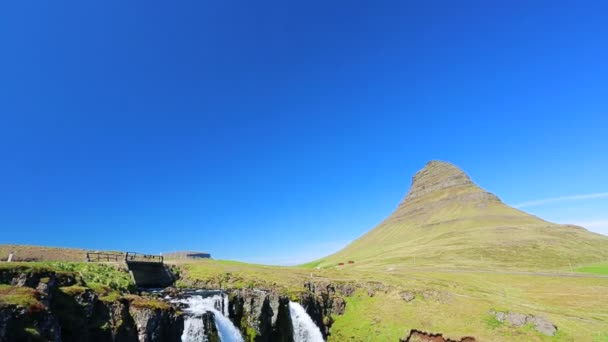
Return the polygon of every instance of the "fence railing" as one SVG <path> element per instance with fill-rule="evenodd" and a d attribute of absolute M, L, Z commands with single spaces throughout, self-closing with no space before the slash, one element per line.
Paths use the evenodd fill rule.
<path fill-rule="evenodd" d="M 125 261 L 148 262 L 163 263 L 163 256 L 157 255 L 151 255 L 133 252 L 127 252 L 125 256 Z"/>
<path fill-rule="evenodd" d="M 157 255 L 151 255 L 133 252 L 121 253 L 115 253 L 93 252 L 86 252 L 86 261 L 89 262 L 144 262 L 163 263 L 164 260 L 163 256 Z"/>
<path fill-rule="evenodd" d="M 87 262 L 121 262 L 125 259 L 125 254 L 123 253 L 113 253 L 93 252 L 87 252 L 86 257 Z"/>

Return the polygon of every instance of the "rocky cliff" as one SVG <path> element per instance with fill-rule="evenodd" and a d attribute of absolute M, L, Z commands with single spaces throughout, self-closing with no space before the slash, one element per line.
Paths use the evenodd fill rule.
<path fill-rule="evenodd" d="M 185 327 L 185 317 L 175 299 L 189 295 L 181 289 L 167 288 L 162 291 L 138 295 L 125 293 L 116 298 L 100 295 L 87 286 L 77 274 L 49 272 L 24 272 L 0 270 L 0 280 L 6 284 L 0 286 L 0 342 L 19 341 L 98 341 L 135 342 L 180 341 Z M 222 291 L 228 294 L 228 317 L 240 331 L 246 341 L 267 342 L 294 342 L 294 331 L 289 306 L 290 300 L 299 302 L 326 339 L 331 335 L 331 328 L 335 320 L 347 310 L 347 301 L 358 291 L 370 297 L 376 296 L 380 292 L 393 293 L 399 289 L 376 282 L 334 282 L 320 280 L 304 282 L 300 290 L 289 293 L 279 292 L 275 288 L 263 289 L 247 288 L 229 289 Z M 201 316 L 207 341 L 216 342 L 220 340 L 213 313 L 207 312 Z M 412 331 L 409 341 L 438 341 L 436 335 Z M 417 294 L 408 292 L 400 292 L 401 298 L 407 302 L 413 301 Z M 425 292 L 419 296 L 432 300 Z M 218 310 L 224 310 L 224 301 Z M 475 341 L 471 337 L 465 341 Z"/>
<path fill-rule="evenodd" d="M 130 294 L 126 294 L 117 298 L 101 297 L 86 285 L 77 274 L 47 271 L 32 271 L 24 272 L 9 269 L 0 271 L 0 302 L 0 342 L 17 341 L 107 341 L 126 342 L 179 341 L 183 328 L 183 315 L 167 304 L 157 299 Z"/>

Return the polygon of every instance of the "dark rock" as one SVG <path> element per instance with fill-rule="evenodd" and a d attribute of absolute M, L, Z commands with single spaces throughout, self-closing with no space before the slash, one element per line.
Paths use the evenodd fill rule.
<path fill-rule="evenodd" d="M 448 292 L 443 292 L 432 289 L 425 289 L 420 293 L 424 299 L 424 300 L 437 302 L 442 304 L 449 303 L 452 299 L 452 293 Z"/>
<path fill-rule="evenodd" d="M 409 302 L 413 301 L 415 298 L 415 293 L 413 292 L 405 291 L 400 293 L 399 294 L 399 295 L 404 301 Z"/>
<path fill-rule="evenodd" d="M 331 313 L 334 314 L 339 315 L 343 315 L 345 311 L 346 307 L 346 302 L 343 298 L 339 297 L 334 297 L 332 301 L 331 309 Z"/>
<path fill-rule="evenodd" d="M 55 316 L 50 311 L 45 308 L 37 308 L 34 310 L 14 305 L 5 305 L 0 308 L 0 342 L 19 341 L 30 342 L 43 340 L 52 341 L 61 341 L 61 328 Z"/>
<path fill-rule="evenodd" d="M 503 319 L 512 325 L 516 326 L 517 327 L 521 327 L 526 324 L 527 316 L 523 314 L 517 313 L 510 313 L 510 312 L 505 314 Z"/>
<path fill-rule="evenodd" d="M 441 333 L 430 333 L 414 329 L 413 329 L 405 339 L 400 339 L 400 342 L 476 342 L 476 339 L 473 337 L 464 337 L 458 340 L 455 340 L 444 337 Z"/>
<path fill-rule="evenodd" d="M 28 278 L 26 273 L 22 273 L 17 277 L 12 279 L 11 286 L 15 286 L 19 287 L 28 286 L 27 284 L 29 279 Z"/>
<path fill-rule="evenodd" d="M 557 328 L 554 324 L 543 317 L 537 316 L 528 316 L 527 319 L 527 323 L 529 323 L 533 324 L 536 330 L 545 335 L 550 336 L 554 336 L 557 332 Z"/>
<path fill-rule="evenodd" d="M 340 284 L 336 285 L 336 289 L 339 294 L 343 296 L 349 297 L 353 295 L 356 289 L 356 288 L 353 284 L 347 283 L 343 283 L 345 284 Z"/>
<path fill-rule="evenodd" d="M 285 297 L 279 297 L 279 303 L 277 313 L 277 318 L 272 330 L 272 335 L 270 341 L 277 342 L 290 342 L 294 341 L 294 334 L 293 327 L 291 321 L 289 306 L 289 298 Z"/>
<path fill-rule="evenodd" d="M 133 319 L 129 312 L 129 303 L 126 299 L 122 299 L 109 303 L 98 302 L 102 305 L 96 305 L 96 315 L 103 324 L 107 325 L 109 329 L 101 329 L 98 334 L 94 334 L 93 340 L 98 341 L 112 341 L 119 342 L 138 341 L 138 335 L 137 328 Z"/>
<path fill-rule="evenodd" d="M 208 312 L 204 314 L 203 314 L 201 318 L 203 320 L 203 324 L 205 328 L 205 333 L 206 341 L 211 342 L 221 342 L 219 334 L 217 328 L 215 324 L 215 318 L 213 314 L 213 313 Z"/>
<path fill-rule="evenodd" d="M 157 308 L 152 308 L 142 307 L 144 308 L 135 307 L 131 305 L 129 311 L 135 323 L 138 334 L 138 338 L 140 342 L 181 341 L 181 335 L 183 331 L 183 316 L 175 314 L 174 309 L 164 310 Z"/>
<path fill-rule="evenodd" d="M 271 341 L 273 326 L 277 320 L 279 305 L 279 297 L 275 292 L 256 289 L 240 289 L 232 292 L 229 298 L 229 305 L 228 310 L 230 318 L 241 331 L 242 335 L 246 338 L 253 338 L 254 333 L 256 341 Z"/>
<path fill-rule="evenodd" d="M 540 316 L 528 315 L 519 313 L 509 312 L 499 312 L 492 310 L 488 313 L 495 316 L 498 321 L 505 322 L 516 327 L 521 327 L 527 324 L 532 324 L 537 331 L 545 335 L 550 336 L 554 336 L 558 330 L 556 326 L 545 318 Z"/>
<path fill-rule="evenodd" d="M 98 297 L 91 289 L 86 289 L 86 290 L 78 294 L 73 297 L 76 302 L 82 309 L 85 318 L 89 319 L 94 315 L 95 308 L 98 303 Z"/>

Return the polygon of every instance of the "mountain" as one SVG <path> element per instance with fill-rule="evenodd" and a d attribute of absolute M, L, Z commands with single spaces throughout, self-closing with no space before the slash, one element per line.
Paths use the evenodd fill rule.
<path fill-rule="evenodd" d="M 608 237 L 590 232 L 581 227 L 555 224 L 506 205 L 495 195 L 486 191 L 475 184 L 466 173 L 451 163 L 440 161 L 431 161 L 414 176 L 410 190 L 394 212 L 376 227 L 338 252 L 314 263 L 322 267 L 345 263 L 349 268 L 419 266 L 479 268 L 500 268 L 534 270 L 563 269 L 578 265 L 608 260 Z"/>

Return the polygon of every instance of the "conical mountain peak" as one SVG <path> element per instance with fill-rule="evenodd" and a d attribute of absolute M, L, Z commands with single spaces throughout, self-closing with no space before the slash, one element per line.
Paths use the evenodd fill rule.
<path fill-rule="evenodd" d="M 571 264 L 571 260 L 583 260 L 587 262 L 598 262 L 598 251 L 603 251 L 603 258 L 608 257 L 608 238 L 582 229 L 553 224 L 502 203 L 495 195 L 477 186 L 465 172 L 451 163 L 440 161 L 430 161 L 414 175 L 410 190 L 396 210 L 373 229 L 350 244 L 342 250 L 322 260 L 321 267 L 335 265 L 348 260 L 356 261 L 357 267 L 390 267 L 428 266 L 433 267 L 450 265 L 456 267 L 535 267 L 539 259 L 557 267 Z M 538 249 L 539 241 L 543 241 L 543 247 Z"/>
<path fill-rule="evenodd" d="M 497 196 L 486 191 L 475 184 L 463 170 L 453 164 L 443 161 L 434 160 L 427 163 L 424 168 L 417 172 L 412 179 L 412 184 L 409 191 L 393 215 L 403 217 L 401 216 L 412 214 L 413 211 L 419 215 L 425 213 L 429 214 L 440 206 L 450 205 L 469 206 L 484 206 L 491 202 L 500 202 Z"/>
<path fill-rule="evenodd" d="M 434 160 L 427 163 L 425 167 L 416 173 L 413 178 L 411 187 L 406 199 L 413 199 L 421 197 L 431 193 L 452 188 L 471 186 L 475 185 L 467 175 L 466 173 L 456 166 L 448 162 Z"/>

